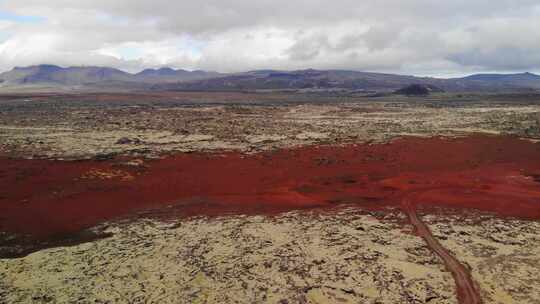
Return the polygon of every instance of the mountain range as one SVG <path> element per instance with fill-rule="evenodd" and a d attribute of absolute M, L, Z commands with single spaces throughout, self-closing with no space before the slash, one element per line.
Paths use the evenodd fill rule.
<path fill-rule="evenodd" d="M 239 73 L 225 74 L 216 72 L 177 70 L 171 68 L 147 69 L 134 74 L 108 67 L 61 67 L 53 65 L 38 65 L 26 67 L 18 67 L 0 74 L 0 91 L 19 88 L 80 89 L 90 90 L 94 89 L 111 90 L 121 89 L 125 90 L 222 91 L 269 90 L 322 90 L 339 89 L 367 91 L 393 91 L 414 84 L 420 84 L 443 91 L 455 92 L 476 91 L 540 90 L 540 76 L 532 73 L 506 74 L 477 74 L 460 78 L 438 78 L 341 70 L 316 70 L 310 69 L 293 71 L 261 70 Z"/>
<path fill-rule="evenodd" d="M 214 72 L 196 71 L 176 70 L 169 68 L 151 69 L 147 69 L 135 74 L 128 73 L 115 68 L 105 67 L 70 67 L 64 68 L 53 65 L 36 65 L 38 66 L 20 67 L 16 67 L 9 71 L 0 74 L 0 85 L 3 87 L 10 87 L 34 85 L 35 86 L 67 87 L 106 86 L 119 86 L 148 87 L 148 84 L 175 82 L 191 81 L 221 76 Z"/>

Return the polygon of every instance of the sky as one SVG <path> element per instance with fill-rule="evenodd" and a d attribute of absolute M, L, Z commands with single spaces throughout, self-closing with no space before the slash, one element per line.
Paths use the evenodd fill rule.
<path fill-rule="evenodd" d="M 483 72 L 540 72 L 540 0 L 338 0 L 149 0 L 0 0 L 0 72 L 14 67 L 48 63 L 66 66 L 94 65 L 115 67 L 130 72 L 167 66 L 192 70 L 198 69 L 225 72 L 236 72 L 259 69 L 339 69 L 448 77 Z"/>

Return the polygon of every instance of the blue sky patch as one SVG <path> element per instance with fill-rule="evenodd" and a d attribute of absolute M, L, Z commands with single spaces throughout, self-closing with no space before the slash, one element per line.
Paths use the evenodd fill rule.
<path fill-rule="evenodd" d="M 131 60 L 137 59 L 141 57 L 142 57 L 143 53 L 142 52 L 139 48 L 131 47 L 123 47 L 119 49 L 120 56 L 124 58 L 124 59 Z"/>
<path fill-rule="evenodd" d="M 0 11 L 0 20 L 6 20 L 15 22 L 26 23 L 39 23 L 45 21 L 46 18 L 38 16 L 31 16 L 19 15 L 11 13 L 10 12 Z"/>

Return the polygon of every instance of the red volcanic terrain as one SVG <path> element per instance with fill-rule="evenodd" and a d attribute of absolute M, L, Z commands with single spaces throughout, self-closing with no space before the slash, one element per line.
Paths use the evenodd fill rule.
<path fill-rule="evenodd" d="M 431 251 L 439 256 L 455 280 L 457 297 L 460 303 L 482 303 L 481 291 L 468 269 L 434 237 L 428 227 L 417 214 L 417 210 L 448 209 L 456 210 L 471 209 L 510 217 L 540 219 L 540 144 L 508 136 L 473 135 L 468 137 L 401 138 L 385 144 L 329 145 L 284 149 L 247 155 L 239 152 L 173 154 L 160 159 L 146 160 L 121 157 L 111 159 L 74 161 L 1 159 L 0 182 L 4 186 L 0 194 L 0 231 L 26 236 L 21 242 L 36 242 L 11 258 L 42 248 L 72 242 L 68 237 L 100 223 L 142 213 L 146 216 L 185 217 L 202 215 L 215 216 L 237 214 L 274 214 L 298 209 L 356 207 L 367 210 L 380 210 L 390 207 L 399 209 L 406 214 L 417 235 L 422 237 Z"/>
<path fill-rule="evenodd" d="M 143 94 L 69 94 L 0 96 L 0 303 L 32 303 L 41 302 L 128 303 L 268 303 L 531 303 L 540 298 L 540 110 L 536 94 L 453 95 L 447 94 L 416 97 L 331 93 L 253 93 L 164 92 Z"/>
<path fill-rule="evenodd" d="M 540 144 L 509 137 L 472 136 L 463 138 L 402 138 L 387 144 L 332 146 L 313 146 L 248 155 L 237 153 L 208 154 L 200 153 L 170 155 L 162 159 L 144 161 L 119 159 L 100 161 L 63 161 L 0 159 L 0 183 L 3 187 L 0 193 L 0 230 L 40 238 L 78 231 L 108 220 L 126 216 L 139 211 L 164 209 L 176 216 L 239 214 L 266 214 L 296 209 L 350 205 L 371 209 L 399 206 L 404 199 L 417 208 L 427 209 L 440 207 L 456 209 L 467 208 L 491 212 L 501 215 L 540 219 Z"/>

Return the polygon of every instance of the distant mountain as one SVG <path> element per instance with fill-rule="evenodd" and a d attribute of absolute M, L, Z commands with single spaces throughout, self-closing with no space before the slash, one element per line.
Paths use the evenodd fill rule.
<path fill-rule="evenodd" d="M 215 72 L 197 71 L 189 71 L 180 69 L 176 70 L 166 67 L 165 68 L 155 69 L 146 69 L 134 75 L 136 80 L 143 82 L 161 83 L 162 82 L 177 82 L 206 79 L 218 77 L 221 75 Z"/>
<path fill-rule="evenodd" d="M 536 81 L 540 80 L 540 76 L 532 73 L 526 72 L 527 73 L 509 74 L 477 74 L 469 76 L 462 78 L 462 79 L 478 81 L 495 81 L 499 82 L 504 81 L 502 82 L 523 81 Z"/>
<path fill-rule="evenodd" d="M 169 77 L 177 75 L 179 72 L 183 72 L 183 70 L 178 70 L 178 71 L 171 68 L 165 67 L 166 68 L 154 69 L 146 69 L 136 74 L 136 76 L 143 77 Z"/>
<path fill-rule="evenodd" d="M 38 66 L 22 67 L 17 67 L 10 71 L 0 74 L 0 79 L 4 80 L 4 85 L 44 84 L 57 85 L 82 85 L 92 83 L 111 81 L 129 81 L 132 75 L 116 69 L 103 67 L 75 67 L 63 68 L 52 65 L 40 65 Z"/>
<path fill-rule="evenodd" d="M 222 74 L 214 72 L 177 70 L 171 68 L 147 69 L 135 74 L 127 73 L 117 69 L 106 67 L 70 67 L 64 68 L 53 65 L 39 65 L 27 67 L 17 67 L 0 75 L 0 88 L 31 88 L 35 86 L 61 88 L 67 87 L 75 89 L 132 90 L 166 90 L 231 91 L 254 90 L 300 90 L 304 91 L 344 89 L 358 91 L 371 91 L 392 92 L 413 85 L 421 85 L 427 88 L 438 88 L 434 92 L 441 90 L 451 92 L 474 91 L 503 91 L 540 90 L 540 76 L 532 73 L 508 74 L 478 74 L 465 77 L 448 79 L 341 70 L 318 70 L 310 69 L 293 71 L 261 70 L 230 74 Z"/>
<path fill-rule="evenodd" d="M 117 69 L 106 67 L 70 67 L 64 68 L 53 65 L 36 65 L 38 66 L 20 67 L 15 67 L 10 71 L 0 74 L 0 82 L 3 87 L 31 85 L 54 86 L 98 86 L 102 85 L 110 88 L 112 84 L 127 87 L 131 86 L 140 88 L 142 84 L 164 83 L 171 82 L 178 82 L 190 80 L 197 80 L 219 76 L 219 74 L 214 72 L 175 70 L 168 68 L 163 68 L 155 70 L 148 69 L 136 74 L 127 73 Z"/>
<path fill-rule="evenodd" d="M 402 87 L 407 84 L 416 83 L 423 79 L 419 77 L 388 74 L 362 72 L 338 70 L 317 70 L 310 69 L 306 70 L 290 71 L 260 70 L 227 75 L 217 78 L 213 78 L 197 81 L 193 81 L 170 85 L 159 85 L 153 88 L 158 89 L 197 90 L 257 90 L 280 89 L 301 89 L 334 88 L 376 90 L 388 90 Z"/>
<path fill-rule="evenodd" d="M 540 89 L 540 76 L 535 74 L 526 72 L 527 73 L 509 74 L 477 74 L 465 77 L 457 80 L 459 82 L 465 82 L 469 86 L 476 87 L 480 87 L 488 89 L 496 89 L 521 88 Z"/>
<path fill-rule="evenodd" d="M 431 88 L 438 88 L 432 92 L 440 90 L 452 92 L 465 91 L 495 91 L 540 89 L 540 76 L 531 73 L 511 74 L 474 75 L 462 78 L 447 79 L 378 73 L 363 72 L 340 70 L 310 70 L 286 71 L 260 70 L 228 75 L 222 75 L 222 77 L 172 84 L 158 84 L 152 89 L 161 90 L 203 90 L 226 91 L 249 90 L 301 90 L 324 89 L 340 89 L 374 91 L 386 91 L 391 92 L 411 85 L 418 84 Z"/>

